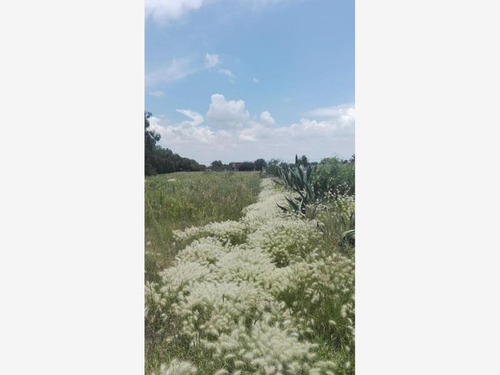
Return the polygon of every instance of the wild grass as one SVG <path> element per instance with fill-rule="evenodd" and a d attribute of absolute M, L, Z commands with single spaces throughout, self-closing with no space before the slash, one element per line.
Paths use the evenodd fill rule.
<path fill-rule="evenodd" d="M 219 375 L 282 374 L 354 375 L 354 247 L 342 241 L 342 233 L 353 225 L 354 197 L 348 197 L 322 203 L 312 216 L 288 214 L 279 209 L 278 204 L 286 204 L 284 190 L 270 179 L 256 180 L 257 176 L 249 174 L 222 175 L 214 174 L 185 175 L 184 188 L 163 187 L 174 201 L 193 202 L 190 193 L 202 185 L 217 191 L 221 185 L 232 182 L 223 197 L 236 191 L 257 193 L 259 182 L 262 188 L 257 201 L 243 210 L 220 206 L 222 197 L 214 191 L 212 200 L 201 203 L 204 214 L 176 212 L 174 224 L 182 231 L 170 232 L 170 244 L 177 243 L 164 254 L 177 256 L 154 268 L 163 269 L 146 284 L 146 374 L 168 375 L 181 374 Z M 160 188 L 152 186 L 149 197 L 165 202 L 167 198 L 156 190 Z M 180 219 L 192 214 L 200 226 L 193 228 Z M 229 204 L 241 204 L 244 197 L 235 200 L 228 198 Z M 214 212 L 224 221 L 214 223 Z M 160 184 L 164 182 L 149 181 L 145 184 Z"/>
<path fill-rule="evenodd" d="M 157 273 L 171 264 L 181 244 L 176 244 L 173 234 L 173 230 L 181 230 L 194 226 L 200 226 L 213 222 L 239 219 L 242 215 L 242 209 L 256 201 L 260 188 L 260 180 L 257 172 L 180 172 L 146 178 L 145 187 L 145 234 L 146 256 L 145 261 L 146 281 L 157 280 Z"/>

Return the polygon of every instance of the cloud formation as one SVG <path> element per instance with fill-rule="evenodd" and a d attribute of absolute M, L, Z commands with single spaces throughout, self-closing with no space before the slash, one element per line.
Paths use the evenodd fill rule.
<path fill-rule="evenodd" d="M 227 69 L 221 69 L 220 68 L 219 73 L 224 75 L 230 78 L 231 82 L 233 82 L 235 77 L 231 70 Z"/>
<path fill-rule="evenodd" d="M 146 87 L 152 87 L 182 79 L 201 71 L 213 68 L 221 63 L 219 55 L 215 54 L 206 53 L 204 57 L 204 62 L 198 58 L 194 60 L 189 57 L 184 57 L 180 59 L 174 59 L 163 67 L 146 74 L 145 79 Z M 159 89 L 158 91 L 150 91 L 151 96 L 161 96 Z M 228 72 L 232 75 L 231 71 L 224 69 L 220 69 Z M 151 94 L 152 93 L 156 93 L 160 95 Z"/>
<path fill-rule="evenodd" d="M 271 126 L 275 124 L 275 121 L 271 115 L 269 111 L 265 111 L 260 114 L 260 120 L 262 124 L 269 126 Z"/>
<path fill-rule="evenodd" d="M 202 163 L 209 164 L 214 160 L 221 160 L 225 162 L 276 158 L 291 161 L 295 154 L 305 154 L 313 161 L 332 156 L 348 157 L 354 153 L 354 106 L 350 105 L 331 107 L 325 112 L 323 107 L 311 111 L 309 116 L 286 126 L 278 126 L 269 111 L 265 111 L 252 121 L 243 100 L 227 100 L 222 94 L 214 94 L 211 98 L 211 103 L 206 116 L 207 124 L 202 115 L 190 110 L 176 110 L 190 119 L 173 124 L 163 118 L 151 117 L 150 122 L 153 130 L 157 131 L 162 137 L 160 144 L 184 156 L 196 159 Z"/>
<path fill-rule="evenodd" d="M 245 108 L 245 104 L 243 100 L 231 100 L 227 101 L 223 95 L 219 94 L 213 94 L 211 97 L 211 103 L 206 116 L 210 124 L 210 127 L 217 130 L 224 129 L 233 129 L 242 127 L 249 118 L 249 113 Z"/>
<path fill-rule="evenodd" d="M 216 2 L 223 2 L 224 0 L 145 0 L 145 12 L 146 18 L 150 18 L 159 24 L 163 24 L 178 20 L 189 13 L 196 11 L 203 7 Z M 239 0 L 240 3 L 250 9 L 257 10 L 276 3 L 289 1 L 291 0 Z M 233 0 L 225 0 L 228 2 Z"/>
<path fill-rule="evenodd" d="M 219 56 L 216 54 L 212 54 L 206 53 L 205 56 L 205 64 L 206 68 L 210 68 L 214 67 L 220 63 Z"/>
<path fill-rule="evenodd" d="M 210 0 L 145 0 L 145 11 L 146 17 L 150 17 L 158 23 L 164 23 L 179 19 L 186 14 L 199 9 L 204 5 L 211 2 Z"/>
<path fill-rule="evenodd" d="M 192 120 L 190 123 L 191 125 L 196 126 L 200 125 L 204 120 L 203 116 L 196 112 L 189 110 L 177 109 L 176 111 L 184 115 Z"/>
<path fill-rule="evenodd" d="M 194 73 L 199 69 L 195 67 L 190 58 L 185 58 L 172 60 L 171 62 L 164 67 L 152 72 L 146 74 L 145 79 L 145 83 L 147 87 L 155 86 L 161 84 L 167 83 L 184 78 Z"/>
<path fill-rule="evenodd" d="M 349 111 L 354 109 L 349 106 L 346 105 L 342 106 L 322 107 L 304 113 L 307 116 L 318 118 L 328 118 L 342 116 L 349 116 Z"/>

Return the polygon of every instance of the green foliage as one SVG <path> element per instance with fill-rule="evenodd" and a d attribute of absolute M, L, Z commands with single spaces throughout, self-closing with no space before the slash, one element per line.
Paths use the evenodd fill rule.
<path fill-rule="evenodd" d="M 296 154 L 295 159 L 295 164 L 277 163 L 273 165 L 279 173 L 279 176 L 286 189 L 291 190 L 297 194 L 292 198 L 286 197 L 289 206 L 287 208 L 280 206 L 284 211 L 291 211 L 297 213 L 305 214 L 309 207 L 319 204 L 327 200 L 334 200 L 341 196 L 354 195 L 354 183 L 355 177 L 354 164 L 350 164 L 342 163 L 338 158 L 325 158 L 318 164 L 309 163 L 305 154 L 299 159 Z"/>
<path fill-rule="evenodd" d="M 254 164 L 255 166 L 255 170 L 260 171 L 261 171 L 265 168 L 267 164 L 265 160 L 261 158 L 260 158 L 256 160 L 255 160 Z"/>
<path fill-rule="evenodd" d="M 354 245 L 355 243 L 355 229 L 350 229 L 352 230 L 345 231 L 343 234 L 343 240 L 347 243 Z"/>
<path fill-rule="evenodd" d="M 285 197 L 289 205 L 289 209 L 293 212 L 305 214 L 307 207 L 317 201 L 320 197 L 317 190 L 314 188 L 312 180 L 312 167 L 309 166 L 305 168 L 305 173 L 296 157 L 296 164 L 291 166 L 286 164 L 280 167 L 280 176 L 286 188 L 292 190 L 299 195 L 294 198 Z M 278 206 L 285 211 L 289 210 L 281 206 Z"/>
<path fill-rule="evenodd" d="M 287 164 L 278 159 L 272 159 L 267 162 L 267 165 L 264 169 L 265 175 L 269 177 L 280 177 L 280 165 L 283 164 Z"/>
<path fill-rule="evenodd" d="M 192 159 L 182 157 L 167 148 L 166 149 L 156 144 L 162 137 L 151 129 L 150 128 L 149 118 L 153 115 L 146 111 L 144 115 L 145 119 L 145 175 L 148 176 L 159 174 L 171 173 L 179 171 L 201 171 L 205 170 L 205 166 L 201 165 Z"/>
<path fill-rule="evenodd" d="M 238 169 L 240 171 L 252 171 L 256 170 L 255 168 L 255 164 L 252 162 L 250 162 L 246 161 L 241 163 Z"/>
<path fill-rule="evenodd" d="M 220 171 L 224 169 L 224 166 L 221 160 L 216 160 L 211 163 L 211 168 L 215 171 Z"/>
<path fill-rule="evenodd" d="M 307 216 L 284 215 L 275 204 L 283 201 L 283 190 L 269 178 L 260 182 L 261 190 L 257 202 L 245 208 L 243 217 L 223 222 L 212 222 L 206 226 L 201 219 L 201 227 L 189 228 L 175 234 L 176 241 L 185 241 L 179 246 L 176 261 L 163 270 L 155 282 L 146 284 L 145 296 L 146 360 L 145 374 L 323 374 L 354 375 L 354 338 L 355 322 L 354 253 L 341 239 L 344 232 L 350 230 L 354 222 L 354 199 L 348 195 L 320 204 L 314 221 Z M 239 200 L 232 200 L 220 205 L 218 191 L 228 183 L 222 176 L 237 176 L 251 185 L 258 173 L 226 173 L 182 174 L 178 173 L 167 181 L 164 175 L 146 179 L 155 194 L 164 182 L 172 183 L 171 188 L 182 180 L 182 185 L 193 184 L 188 191 L 182 188 L 168 190 L 167 195 L 152 195 L 171 209 L 174 216 L 183 217 L 184 213 L 173 208 L 174 201 L 180 199 L 184 207 L 190 202 L 182 198 L 200 194 L 192 189 L 203 183 L 202 190 L 213 184 L 213 196 L 204 196 L 209 202 L 198 201 L 193 217 L 199 217 L 196 211 L 200 209 L 208 213 L 211 204 L 215 212 L 228 205 L 233 205 Z M 240 242 L 222 241 L 226 233 L 245 233 Z M 152 207 L 150 214 L 157 215 L 154 211 L 161 207 Z M 205 186 L 203 178 L 209 178 Z M 167 197 L 176 198 L 168 202 Z"/>
<path fill-rule="evenodd" d="M 153 160 L 155 152 L 157 140 L 158 142 L 161 136 L 148 128 L 150 127 L 149 118 L 151 117 L 151 113 L 145 111 L 144 115 L 145 125 L 145 175 L 154 175 L 158 173 L 155 167 Z"/>
<path fill-rule="evenodd" d="M 313 216 L 323 224 L 319 227 L 323 235 L 326 243 L 331 244 L 332 249 L 335 248 L 344 253 L 351 253 L 354 251 L 355 239 L 354 228 L 355 230 L 355 211 L 354 198 L 349 196 L 345 196 L 323 203 L 317 210 L 316 207 L 309 209 L 307 216 Z"/>
<path fill-rule="evenodd" d="M 343 163 L 337 158 L 325 158 L 316 166 L 313 176 L 313 180 L 318 189 L 323 192 L 329 192 L 335 196 L 344 195 L 354 195 L 355 191 L 355 167 L 354 163 Z"/>
<path fill-rule="evenodd" d="M 257 173 L 240 173 L 236 172 L 214 173 L 190 173 L 181 172 L 172 174 L 150 177 L 146 178 L 145 195 L 145 239 L 147 252 L 146 257 L 146 280 L 154 280 L 156 272 L 170 264 L 174 257 L 180 244 L 175 243 L 172 231 L 190 227 L 204 225 L 214 221 L 234 220 L 240 217 L 242 208 L 256 201 L 259 190 L 260 179 Z"/>

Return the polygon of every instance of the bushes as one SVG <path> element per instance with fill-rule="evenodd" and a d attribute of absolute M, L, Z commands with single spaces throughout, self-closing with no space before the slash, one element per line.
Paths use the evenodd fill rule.
<path fill-rule="evenodd" d="M 355 211 L 355 202 L 352 196 L 339 197 L 335 200 L 311 209 L 313 212 L 309 215 L 316 217 L 317 220 L 321 222 L 321 229 L 324 239 L 343 252 L 351 252 L 354 248 Z"/>
<path fill-rule="evenodd" d="M 274 173 L 278 172 L 278 175 L 286 189 L 293 191 L 296 195 L 294 198 L 286 197 L 288 207 L 279 206 L 284 210 L 304 214 L 312 207 L 327 201 L 335 201 L 338 197 L 354 195 L 355 190 L 354 186 L 355 178 L 354 164 L 343 163 L 336 158 L 328 158 L 324 159 L 317 165 L 309 164 L 305 155 L 300 160 L 296 155 L 295 160 L 295 164 L 273 164 L 270 170 Z"/>
<path fill-rule="evenodd" d="M 238 168 L 239 171 L 253 171 L 255 170 L 255 166 L 254 162 L 250 162 L 246 161 L 241 163 Z"/>
<path fill-rule="evenodd" d="M 312 176 L 313 182 L 317 189 L 323 193 L 331 192 L 335 195 L 354 195 L 355 191 L 355 169 L 354 164 L 342 163 L 338 158 L 325 158 L 317 165 Z"/>
<path fill-rule="evenodd" d="M 264 169 L 265 175 L 269 177 L 280 177 L 280 168 L 285 165 L 287 165 L 288 164 L 284 162 L 279 159 L 271 159 L 271 160 L 267 162 L 267 166 Z"/>
<path fill-rule="evenodd" d="M 307 337 L 320 337 L 331 342 L 332 346 L 337 349 L 354 348 L 354 260 L 336 253 L 312 262 L 301 262 L 294 264 L 283 283 L 286 287 L 278 294 L 278 298 L 286 303 L 293 313 L 298 325 Z"/>

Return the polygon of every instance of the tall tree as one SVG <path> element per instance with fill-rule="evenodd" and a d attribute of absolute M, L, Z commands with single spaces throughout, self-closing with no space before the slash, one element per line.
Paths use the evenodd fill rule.
<path fill-rule="evenodd" d="M 238 169 L 240 171 L 253 171 L 255 170 L 255 166 L 253 162 L 250 162 L 246 161 L 241 163 Z"/>
<path fill-rule="evenodd" d="M 145 123 L 145 175 L 154 175 L 158 173 L 158 172 L 154 166 L 154 158 L 156 143 L 160 140 L 161 136 L 152 130 L 149 129 L 150 126 L 149 119 L 152 115 L 150 112 L 145 111 L 144 115 Z"/>
<path fill-rule="evenodd" d="M 254 164 L 255 166 L 255 170 L 260 171 L 267 166 L 267 164 L 265 160 L 261 158 L 260 158 L 256 160 L 255 160 Z"/>
<path fill-rule="evenodd" d="M 216 160 L 211 163 L 211 166 L 214 171 L 215 170 L 222 170 L 223 168 L 223 164 L 221 160 Z"/>

